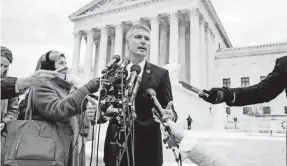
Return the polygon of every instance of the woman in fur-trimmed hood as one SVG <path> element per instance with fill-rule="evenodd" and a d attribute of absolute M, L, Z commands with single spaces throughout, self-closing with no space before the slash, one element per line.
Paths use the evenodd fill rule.
<path fill-rule="evenodd" d="M 73 85 L 71 80 L 67 81 L 67 70 L 63 70 L 65 71 L 60 72 L 58 76 L 48 81 L 44 84 L 33 88 L 32 93 L 32 103 L 35 109 L 33 112 L 33 119 L 47 121 L 58 125 L 57 129 L 64 148 L 65 166 L 79 166 L 83 165 L 82 162 L 83 158 L 85 158 L 84 153 L 78 154 L 81 152 L 78 148 L 78 143 L 76 146 L 76 139 L 79 135 L 82 136 L 87 136 L 89 130 L 85 130 L 82 128 L 89 128 L 90 122 L 86 116 L 80 116 L 82 104 L 83 101 L 82 96 L 76 95 L 75 94 L 73 98 L 69 93 Z M 36 70 L 42 69 L 49 70 L 57 70 L 63 67 L 66 67 L 66 59 L 64 54 L 58 51 L 50 51 L 42 55 L 37 64 Z M 79 124 L 83 124 L 81 131 Z M 80 145 L 79 147 L 84 147 L 84 145 Z"/>

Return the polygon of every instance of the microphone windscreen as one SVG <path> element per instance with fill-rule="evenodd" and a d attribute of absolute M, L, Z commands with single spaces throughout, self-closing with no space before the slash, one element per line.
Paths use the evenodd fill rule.
<path fill-rule="evenodd" d="M 116 63 L 120 61 L 121 57 L 119 55 L 115 55 L 111 58 L 114 59 L 116 60 Z"/>
<path fill-rule="evenodd" d="M 152 96 L 156 96 L 156 93 L 153 89 L 149 88 L 150 89 L 146 89 L 148 90 L 146 91 L 148 95 Z"/>
<path fill-rule="evenodd" d="M 135 64 L 135 65 L 132 66 L 130 70 L 130 72 L 136 71 L 137 75 L 141 72 L 141 70 L 140 66 Z"/>

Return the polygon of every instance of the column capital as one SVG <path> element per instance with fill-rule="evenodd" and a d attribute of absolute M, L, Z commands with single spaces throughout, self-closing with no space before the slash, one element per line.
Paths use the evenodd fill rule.
<path fill-rule="evenodd" d="M 99 44 L 100 43 L 100 39 L 95 39 L 94 42 L 94 44 Z"/>
<path fill-rule="evenodd" d="M 123 29 L 123 25 L 125 25 L 123 23 L 120 23 L 112 25 L 114 26 L 116 30 L 120 30 Z"/>
<path fill-rule="evenodd" d="M 96 32 L 95 29 L 90 29 L 86 31 L 86 32 L 88 36 L 93 36 L 95 33 Z"/>
<path fill-rule="evenodd" d="M 166 21 L 168 20 L 159 19 L 159 22 L 160 26 L 168 27 L 169 25 L 170 24 Z"/>
<path fill-rule="evenodd" d="M 208 27 L 207 31 L 209 34 L 213 34 L 213 33 L 212 29 Z"/>
<path fill-rule="evenodd" d="M 200 20 L 199 23 L 200 26 L 204 28 L 205 28 L 206 22 L 204 20 Z"/>
<path fill-rule="evenodd" d="M 190 18 L 195 17 L 199 17 L 200 15 L 200 13 L 199 9 L 192 9 L 187 12 L 189 14 Z"/>
<path fill-rule="evenodd" d="M 141 20 L 131 20 L 131 22 L 133 25 L 137 24 L 141 24 Z"/>
<path fill-rule="evenodd" d="M 108 31 L 109 30 L 109 26 L 105 25 L 104 25 L 97 28 L 101 31 Z"/>
<path fill-rule="evenodd" d="M 79 38 L 79 39 L 83 37 L 83 35 L 84 35 L 82 31 L 75 31 L 77 32 L 73 32 L 74 39 L 75 38 Z"/>
<path fill-rule="evenodd" d="M 177 12 L 173 12 L 171 13 L 167 13 L 167 15 L 170 19 L 177 20 L 179 19 L 179 13 Z"/>
<path fill-rule="evenodd" d="M 159 16 L 151 16 L 152 17 L 149 17 L 151 25 L 152 24 L 158 24 L 159 22 Z"/>
<path fill-rule="evenodd" d="M 205 33 L 208 33 L 209 25 L 206 21 L 204 25 Z"/>
<path fill-rule="evenodd" d="M 83 38 L 86 44 L 87 42 L 87 35 L 86 35 L 84 36 L 83 37 Z"/>
<path fill-rule="evenodd" d="M 179 24 L 182 25 L 186 25 L 190 23 L 185 20 L 179 20 Z"/>
<path fill-rule="evenodd" d="M 212 38 L 213 40 L 215 37 L 215 35 L 212 29 L 210 27 L 209 29 L 208 27 L 207 32 Z"/>

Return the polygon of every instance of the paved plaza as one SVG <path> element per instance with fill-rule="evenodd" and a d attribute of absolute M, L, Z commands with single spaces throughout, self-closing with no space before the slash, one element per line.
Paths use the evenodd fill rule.
<path fill-rule="evenodd" d="M 231 159 L 240 166 L 286 166 L 286 143 L 285 134 L 274 134 L 271 136 L 266 133 L 253 133 L 249 134 L 244 132 L 225 132 L 202 131 L 191 131 L 185 131 L 186 135 L 193 136 L 197 138 L 205 143 L 210 147 L 209 151 L 214 151 Z M 166 145 L 164 145 L 164 166 L 176 166 L 173 154 L 170 149 L 165 149 Z M 102 158 L 103 154 L 103 149 L 105 134 L 106 132 L 101 129 L 100 139 L 99 166 L 103 166 Z M 91 142 L 88 142 L 86 151 L 87 157 L 87 166 L 89 163 L 91 148 Z M 183 162 L 183 166 L 197 166 L 187 159 Z M 96 165 L 94 161 L 92 165 Z"/>

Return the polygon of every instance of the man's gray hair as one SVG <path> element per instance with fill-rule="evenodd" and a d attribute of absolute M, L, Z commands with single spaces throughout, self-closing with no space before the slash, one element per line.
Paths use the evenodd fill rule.
<path fill-rule="evenodd" d="M 143 24 L 136 24 L 132 26 L 128 31 L 126 35 L 126 39 L 128 42 L 131 38 L 133 34 L 133 31 L 136 29 L 143 29 L 149 32 L 150 34 L 150 28 Z"/>

